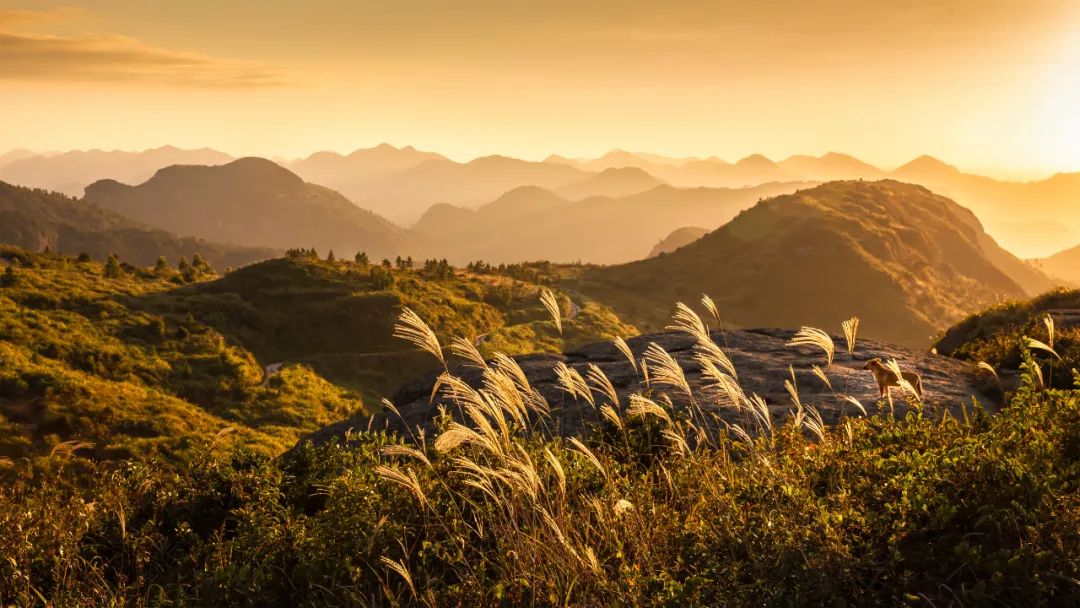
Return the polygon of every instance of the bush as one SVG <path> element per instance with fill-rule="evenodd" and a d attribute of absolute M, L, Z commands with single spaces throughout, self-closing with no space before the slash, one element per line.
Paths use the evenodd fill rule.
<path fill-rule="evenodd" d="M 844 420 L 834 429 L 815 426 L 810 410 L 775 426 L 761 417 L 750 435 L 671 410 L 660 393 L 640 394 L 630 406 L 590 393 L 592 406 L 611 409 L 584 443 L 535 433 L 553 422 L 519 382 L 511 363 L 488 364 L 485 400 L 456 385 L 458 407 L 472 408 L 469 425 L 443 418 L 438 435 L 418 446 L 378 432 L 351 436 L 346 446 L 300 447 L 283 460 L 272 460 L 238 447 L 226 458 L 212 456 L 230 437 L 219 436 L 185 467 L 173 474 L 151 462 L 110 469 L 73 457 L 79 446 L 63 446 L 37 468 L 11 462 L 0 490 L 0 601 L 25 605 L 48 600 L 56 605 L 146 604 L 249 605 L 778 605 L 993 604 L 1076 605 L 1080 594 L 1080 390 L 1043 389 L 1030 354 L 1023 361 L 1023 382 L 1006 407 L 992 417 L 975 408 L 962 420 L 926 415 L 917 407 L 900 419 L 887 414 Z M 753 407 L 753 399 L 735 394 L 739 407 Z"/>

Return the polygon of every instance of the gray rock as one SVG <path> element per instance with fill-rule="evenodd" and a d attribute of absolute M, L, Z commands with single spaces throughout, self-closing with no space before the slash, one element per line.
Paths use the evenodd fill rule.
<path fill-rule="evenodd" d="M 733 361 L 743 392 L 764 398 L 777 425 L 795 408 L 784 386 L 793 366 L 801 401 L 818 409 L 826 423 L 833 424 L 845 416 L 862 415 L 844 396 L 856 397 L 871 415 L 889 404 L 877 401 L 878 390 L 872 374 L 862 368 L 869 358 L 897 359 L 902 369 L 916 371 L 922 376 L 926 406 L 939 415 L 944 411 L 961 418 L 965 407 L 969 412 L 975 400 L 991 412 L 1000 405 L 1000 393 L 969 364 L 927 352 L 859 339 L 853 356 L 846 353 L 842 336 L 832 336 L 838 350 L 831 367 L 825 368 L 825 354 L 815 347 L 787 347 L 794 331 L 774 329 L 713 331 L 713 339 Z M 536 354 L 514 357 L 533 387 L 546 399 L 552 411 L 552 424 L 545 425 L 550 432 L 570 436 L 583 434 L 598 418 L 595 409 L 582 399 L 580 403 L 561 389 L 554 368 L 561 361 L 585 376 L 587 364 L 596 364 L 608 377 L 618 392 L 621 408 L 626 408 L 630 393 L 648 391 L 637 370 L 611 342 L 590 344 L 564 354 Z M 429 438 L 435 435 L 434 419 L 442 403 L 452 415 L 456 408 L 441 397 L 429 401 L 437 374 L 431 374 L 402 386 L 393 399 L 401 415 L 388 412 L 351 418 L 320 429 L 302 440 L 318 444 L 342 440 L 348 431 L 387 430 L 414 437 L 421 428 Z M 729 422 L 744 423 L 745 414 L 708 397 L 716 391 L 706 386 L 694 357 L 694 340 L 682 332 L 666 332 L 640 336 L 626 341 L 639 361 L 650 343 L 655 343 L 671 354 L 683 369 L 701 407 Z M 660 393 L 669 395 L 677 409 L 688 407 L 688 400 L 677 389 L 652 383 L 653 397 Z M 450 371 L 477 388 L 481 380 L 481 370 L 467 366 L 452 366 Z M 910 407 L 899 390 L 894 388 L 894 413 L 903 416 Z M 826 370 L 832 389 L 811 371 L 814 364 Z M 599 404 L 606 401 L 599 392 L 593 392 Z"/>

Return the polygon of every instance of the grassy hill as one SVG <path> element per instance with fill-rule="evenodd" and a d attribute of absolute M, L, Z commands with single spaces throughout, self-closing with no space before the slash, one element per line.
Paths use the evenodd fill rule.
<path fill-rule="evenodd" d="M 350 255 L 362 250 L 376 256 L 392 255 L 402 250 L 403 231 L 378 215 L 360 208 L 335 191 L 305 182 L 295 174 L 267 159 L 243 158 L 222 166 L 171 166 L 157 172 L 151 179 L 137 186 L 130 186 L 111 180 L 95 182 L 86 188 L 85 200 L 137 221 L 182 235 L 235 244 L 283 249 L 299 244 Z"/>
<path fill-rule="evenodd" d="M 995 245 L 968 210 L 921 187 L 887 180 L 876 182 L 836 182 L 763 201 L 714 232 L 670 254 L 625 265 L 592 269 L 582 275 L 578 288 L 611 305 L 643 327 L 657 327 L 665 321 L 672 301 L 698 302 L 702 293 L 712 296 L 724 321 L 737 326 L 791 327 L 806 324 L 822 327 L 839 327 L 841 321 L 853 315 L 861 316 L 876 337 L 907 345 L 925 345 L 951 321 L 1004 298 L 1019 298 L 1049 289 L 1054 282 Z"/>
<path fill-rule="evenodd" d="M 48 250 L 74 255 L 84 253 L 102 261 L 114 253 L 122 259 L 138 265 L 152 265 L 160 255 L 174 261 L 181 256 L 192 257 L 197 253 L 217 268 L 243 265 L 275 255 L 273 249 L 224 245 L 193 238 L 182 238 L 161 230 L 149 228 L 90 204 L 86 204 L 63 194 L 15 186 L 0 181 L 0 242 L 36 251 Z"/>
<path fill-rule="evenodd" d="M 62 442 L 76 439 L 95 443 L 94 454 L 101 458 L 159 458 L 174 463 L 189 460 L 193 449 L 225 427 L 234 427 L 240 442 L 260 453 L 275 454 L 294 444 L 300 435 L 376 405 L 402 381 L 433 369 L 432 361 L 391 336 L 401 306 L 410 306 L 428 318 L 439 333 L 473 336 L 488 334 L 480 350 L 495 348 L 513 353 L 560 349 L 565 346 L 537 300 L 538 286 L 504 276 L 401 269 L 298 257 L 270 260 L 219 277 L 205 264 L 179 271 L 103 264 L 3 247 L 0 256 L 0 457 L 42 456 Z M 580 298 L 572 306 L 564 295 L 563 306 L 582 310 L 565 324 L 566 345 L 634 333 L 605 308 Z M 282 362 L 279 374 L 266 374 L 265 366 Z"/>

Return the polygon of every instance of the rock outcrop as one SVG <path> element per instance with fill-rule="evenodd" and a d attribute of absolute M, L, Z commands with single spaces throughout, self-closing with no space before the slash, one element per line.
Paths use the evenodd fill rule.
<path fill-rule="evenodd" d="M 791 330 L 756 329 L 713 331 L 712 338 L 727 353 L 737 370 L 739 383 L 747 395 L 757 394 L 766 400 L 775 424 L 783 421 L 794 407 L 784 385 L 793 368 L 801 401 L 818 409 L 826 423 L 834 423 L 844 416 L 860 415 L 859 409 L 845 397 L 853 397 L 861 402 L 870 414 L 889 405 L 885 401 L 877 402 L 877 388 L 871 373 L 862 368 L 869 358 L 896 359 L 903 370 L 913 370 L 922 375 L 926 406 L 941 416 L 944 410 L 960 418 L 964 408 L 971 409 L 974 399 L 990 411 L 998 407 L 1001 395 L 969 364 L 923 351 L 859 339 L 853 356 L 843 351 L 843 337 L 833 337 L 838 350 L 832 365 L 826 367 L 824 354 L 819 348 L 786 346 L 793 335 Z M 594 343 L 564 354 L 538 354 L 515 357 L 532 386 L 545 398 L 552 411 L 551 431 L 563 435 L 579 435 L 599 419 L 596 410 L 582 399 L 581 403 L 561 388 L 555 369 L 561 361 L 584 376 L 589 363 L 598 366 L 612 382 L 624 410 L 630 393 L 650 391 L 631 362 L 612 343 Z M 317 444 L 342 440 L 350 430 L 383 429 L 413 436 L 420 427 L 429 438 L 436 432 L 433 422 L 441 404 L 453 415 L 457 410 L 441 396 L 429 401 L 437 375 L 433 374 L 404 385 L 393 398 L 399 413 L 385 412 L 345 420 L 312 433 L 307 439 Z M 655 343 L 673 356 L 681 366 L 700 406 L 731 423 L 744 423 L 745 414 L 723 404 L 716 389 L 708 387 L 695 360 L 694 340 L 684 333 L 668 332 L 641 336 L 626 341 L 639 362 L 648 344 Z M 685 408 L 688 403 L 681 390 L 652 383 L 651 391 L 669 395 L 676 408 Z M 482 373 L 474 367 L 452 366 L 450 371 L 478 388 Z M 894 389 L 894 413 L 900 417 L 912 406 Z M 819 365 L 827 374 L 831 388 L 813 373 L 812 366 Z M 598 405 L 606 401 L 599 392 L 595 393 Z"/>

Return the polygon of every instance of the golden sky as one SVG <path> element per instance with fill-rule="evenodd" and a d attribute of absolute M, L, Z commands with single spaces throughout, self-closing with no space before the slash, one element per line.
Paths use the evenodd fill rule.
<path fill-rule="evenodd" d="M 927 152 L 968 169 L 1080 171 L 1080 3 L 1075 0 L 745 1 L 486 1 L 242 0 L 17 2 L 0 0 L 0 150 L 23 147 L 38 150 L 82 148 L 214 147 L 230 153 L 293 157 L 321 149 L 345 151 L 386 142 L 439 151 L 461 160 L 494 152 L 536 159 L 547 155 L 594 156 L 616 147 L 674 155 L 718 156 L 731 161 L 755 152 L 779 159 L 791 154 L 843 151 L 888 168 Z"/>

